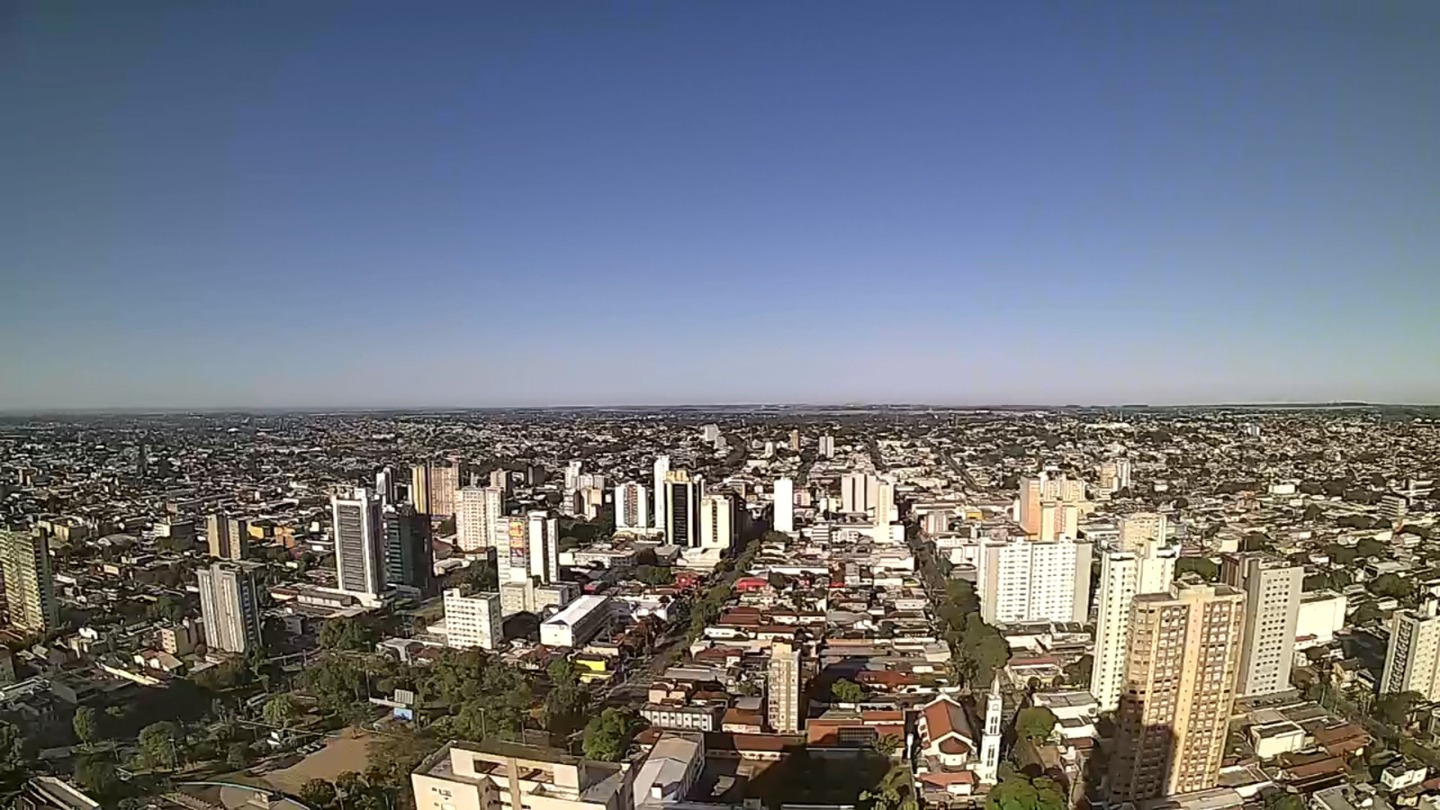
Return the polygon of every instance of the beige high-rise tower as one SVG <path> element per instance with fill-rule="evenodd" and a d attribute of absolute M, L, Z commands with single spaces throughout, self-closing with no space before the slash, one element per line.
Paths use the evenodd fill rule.
<path fill-rule="evenodd" d="M 1275 555 L 1260 553 L 1226 555 L 1223 561 L 1221 580 L 1245 592 L 1247 605 L 1237 689 L 1237 695 L 1252 696 L 1271 694 L 1291 689 L 1290 677 L 1301 597 L 1304 570 Z"/>
<path fill-rule="evenodd" d="M 801 653 L 799 648 L 791 642 L 778 640 L 772 643 L 766 684 L 767 716 L 772 731 L 779 733 L 795 733 L 801 730 Z"/>
<path fill-rule="evenodd" d="M 42 632 L 54 629 L 59 625 L 58 604 L 55 599 L 47 536 L 39 532 L 0 529 L 0 572 L 3 576 L 3 588 L 11 627 L 21 631 Z"/>
<path fill-rule="evenodd" d="M 1217 784 L 1235 690 L 1244 620 L 1245 595 L 1228 585 L 1180 583 L 1171 593 L 1138 595 L 1134 598 L 1127 649 L 1124 685 L 1117 715 L 1116 743 L 1109 774 L 1109 797 L 1112 802 L 1140 801 L 1209 789 Z"/>
<path fill-rule="evenodd" d="M 210 557 L 239 561 L 247 557 L 249 541 L 249 526 L 247 521 L 221 513 L 207 516 L 207 540 Z"/>

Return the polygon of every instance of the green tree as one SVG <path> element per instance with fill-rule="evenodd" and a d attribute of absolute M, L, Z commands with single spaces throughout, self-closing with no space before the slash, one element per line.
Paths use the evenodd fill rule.
<path fill-rule="evenodd" d="M 1093 669 L 1093 656 L 1086 653 L 1063 669 L 1066 681 L 1069 685 L 1089 687 Z"/>
<path fill-rule="evenodd" d="M 1412 595 L 1414 589 L 1410 581 L 1395 574 L 1384 574 L 1367 583 L 1367 588 L 1376 596 L 1404 599 Z"/>
<path fill-rule="evenodd" d="M 1175 575 L 1178 579 L 1182 574 L 1194 573 L 1211 582 L 1218 581 L 1220 573 L 1218 564 L 1209 559 L 1201 557 L 1181 557 L 1176 560 Z"/>
<path fill-rule="evenodd" d="M 1330 559 L 1333 564 L 1344 566 L 1348 566 L 1353 564 L 1358 557 L 1356 549 L 1338 544 L 1330 544 L 1325 550 Z"/>
<path fill-rule="evenodd" d="M 89 756 L 78 759 L 74 771 L 75 782 L 84 790 L 103 804 L 118 791 L 122 784 L 115 766 L 99 756 Z"/>
<path fill-rule="evenodd" d="M 914 781 L 908 765 L 901 763 L 897 763 L 885 773 L 876 786 L 861 792 L 860 797 L 861 801 L 868 804 L 870 810 L 917 810 L 919 803 L 914 787 Z"/>
<path fill-rule="evenodd" d="M 1424 697 L 1416 692 L 1386 693 L 1375 700 L 1374 707 L 1374 712 L 1377 718 L 1389 725 L 1395 727 L 1404 727 L 1407 723 L 1410 711 L 1416 706 L 1424 702 Z"/>
<path fill-rule="evenodd" d="M 1266 795 L 1263 801 L 1263 810 L 1304 810 L 1306 804 L 1298 795 L 1285 791 L 1276 790 Z"/>
<path fill-rule="evenodd" d="M 1053 780 L 1043 776 L 1032 778 L 1018 772 L 1011 772 L 1003 776 L 987 797 L 985 810 L 1065 810 L 1067 804 L 1064 794 Z"/>
<path fill-rule="evenodd" d="M 1373 603 L 1367 602 L 1358 607 L 1352 615 L 1350 620 L 1352 625 L 1360 626 L 1374 622 L 1383 619 L 1385 614 Z"/>
<path fill-rule="evenodd" d="M 283 728 L 288 728 L 302 713 L 301 707 L 295 699 L 289 694 L 279 694 L 266 701 L 262 708 L 262 718 L 266 723 Z"/>
<path fill-rule="evenodd" d="M 100 725 L 98 713 L 92 707 L 82 706 L 76 710 L 72 720 L 72 727 L 77 738 L 82 743 L 88 745 L 100 739 Z"/>
<path fill-rule="evenodd" d="M 323 779 L 315 778 L 304 782 L 299 790 L 299 797 L 307 804 L 313 807 L 322 809 L 330 807 L 335 803 L 337 796 L 336 789 L 332 783 Z"/>
<path fill-rule="evenodd" d="M 1355 548 L 1358 557 L 1376 557 L 1385 556 L 1388 550 L 1385 544 L 1372 538 L 1360 539 Z"/>
<path fill-rule="evenodd" d="M 1047 739 L 1053 731 L 1058 719 L 1049 708 L 1032 706 L 1021 709 L 1016 715 L 1016 734 L 1023 739 L 1039 740 Z"/>
<path fill-rule="evenodd" d="M 546 728 L 553 734 L 565 736 L 577 730 L 584 722 L 584 711 L 590 696 L 579 678 L 579 668 L 569 660 L 559 659 L 551 663 L 547 671 L 552 686 L 542 705 L 542 715 Z"/>
<path fill-rule="evenodd" d="M 582 742 L 582 749 L 586 758 L 612 762 L 617 762 L 624 758 L 635 735 L 643 726 L 643 722 L 632 711 L 612 707 L 606 709 L 598 716 L 592 719 L 585 727 Z"/>
<path fill-rule="evenodd" d="M 322 626 L 318 638 L 319 645 L 324 649 L 364 652 L 372 651 L 377 638 L 375 628 L 368 623 L 357 618 L 328 619 Z"/>
<path fill-rule="evenodd" d="M 847 679 L 840 679 L 834 683 L 831 689 L 832 694 L 838 702 L 853 704 L 858 703 L 864 699 L 865 693 L 862 687 L 854 682 Z"/>
<path fill-rule="evenodd" d="M 0 787 L 17 789 L 29 775 L 29 767 L 32 754 L 32 747 L 17 725 L 4 719 L 0 719 Z"/>
<path fill-rule="evenodd" d="M 172 770 L 178 766 L 181 733 L 176 723 L 169 721 L 162 721 L 145 726 L 139 733 L 137 740 L 139 748 L 138 755 L 144 766 L 152 768 L 167 768 Z"/>
<path fill-rule="evenodd" d="M 228 746 L 226 754 L 226 762 L 229 767 L 235 770 L 240 770 L 246 768 L 249 763 L 250 757 L 248 745 L 243 742 L 234 742 Z"/>

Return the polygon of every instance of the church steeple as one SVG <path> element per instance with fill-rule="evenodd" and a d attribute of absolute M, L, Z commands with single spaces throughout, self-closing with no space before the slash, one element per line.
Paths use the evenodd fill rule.
<path fill-rule="evenodd" d="M 998 768 L 1001 740 L 1002 697 L 1000 690 L 1000 677 L 998 671 L 993 677 L 989 692 L 986 696 L 984 726 L 980 748 L 980 760 L 974 769 L 981 784 L 994 785 L 998 780 Z"/>

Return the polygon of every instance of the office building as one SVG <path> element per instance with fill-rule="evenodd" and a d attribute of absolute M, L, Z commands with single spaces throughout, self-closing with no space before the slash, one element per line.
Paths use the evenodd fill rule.
<path fill-rule="evenodd" d="M 393 504 L 398 503 L 394 468 L 386 466 L 376 472 L 375 491 L 383 504 Z"/>
<path fill-rule="evenodd" d="M 463 486 L 466 470 L 464 464 L 441 462 L 418 465 L 412 468 L 411 499 L 416 510 L 437 519 L 444 519 L 454 516 L 456 492 Z"/>
<path fill-rule="evenodd" d="M 794 481 L 789 478 L 778 478 L 774 483 L 772 529 L 786 534 L 794 532 Z"/>
<path fill-rule="evenodd" d="M 609 596 L 599 595 L 583 595 L 570 602 L 554 615 L 540 624 L 540 640 L 542 644 L 551 647 L 576 648 L 585 645 L 610 623 L 611 615 L 611 605 Z"/>
<path fill-rule="evenodd" d="M 42 633 L 59 627 L 59 610 L 55 596 L 49 551 L 48 536 L 39 531 L 0 530 L 0 584 L 2 584 L 10 626 L 18 631 Z"/>
<path fill-rule="evenodd" d="M 668 456 L 662 455 L 655 460 L 653 468 L 653 484 L 654 502 L 652 506 L 652 515 L 653 527 L 660 530 L 666 530 L 669 513 L 666 500 L 666 485 L 670 469 L 670 460 Z"/>
<path fill-rule="evenodd" d="M 665 526 L 667 542 L 686 548 L 699 547 L 700 529 L 700 502 L 703 495 L 703 480 L 698 476 L 692 479 L 686 470 L 671 470 L 664 481 L 666 516 Z"/>
<path fill-rule="evenodd" d="M 356 488 L 350 497 L 332 496 L 332 522 L 338 589 L 368 599 L 378 597 L 384 587 L 383 542 L 383 525 L 380 501 L 366 488 Z"/>
<path fill-rule="evenodd" d="M 802 730 L 801 649 L 793 642 L 777 640 L 771 644 L 766 686 L 767 718 L 772 732 L 794 734 Z"/>
<path fill-rule="evenodd" d="M 446 589 L 443 595 L 444 618 L 447 646 L 457 649 L 480 648 L 492 652 L 503 640 L 501 595 L 497 592 L 479 593 L 468 596 L 459 588 Z"/>
<path fill-rule="evenodd" d="M 631 482 L 614 487 L 614 503 L 615 525 L 617 529 L 624 530 L 644 529 L 649 527 L 648 500 L 645 487 L 639 483 Z"/>
<path fill-rule="evenodd" d="M 700 508 L 699 545 L 702 549 L 714 549 L 724 552 L 733 548 L 735 540 L 735 512 L 734 501 L 728 493 L 705 494 L 701 499 Z"/>
<path fill-rule="evenodd" d="M 409 504 L 385 505 L 383 512 L 385 585 L 414 588 L 424 595 L 430 594 L 433 566 L 430 519 Z"/>
<path fill-rule="evenodd" d="M 1423 594 L 1419 608 L 1397 610 L 1391 618 L 1391 630 L 1384 667 L 1378 690 L 1380 694 L 1415 692 L 1423 696 L 1426 701 L 1440 700 L 1440 599 L 1433 593 Z"/>
<path fill-rule="evenodd" d="M 483 551 L 497 545 L 495 530 L 499 519 L 504 516 L 504 496 L 502 488 L 490 486 L 483 487 L 471 486 L 462 488 L 455 494 L 456 548 L 462 552 L 471 553 Z"/>
<path fill-rule="evenodd" d="M 542 584 L 552 583 L 559 578 L 558 520 L 550 516 L 548 512 L 537 510 L 524 515 L 502 518 L 496 528 L 503 545 L 497 548 L 497 566 L 500 582 L 521 582 L 536 576 Z"/>
<path fill-rule="evenodd" d="M 197 572 L 202 619 L 204 623 L 206 647 L 211 651 L 241 654 L 261 647 L 261 619 L 253 566 L 229 561 L 221 561 Z"/>
<path fill-rule="evenodd" d="M 1043 622 L 1085 622 L 1088 618 L 1092 546 L 1087 542 L 1065 539 L 1044 542 L 1025 537 L 985 541 L 979 544 L 977 562 L 977 589 L 984 619 L 991 624 Z"/>
<path fill-rule="evenodd" d="M 1244 592 L 1246 599 L 1246 610 L 1241 647 L 1240 665 L 1235 694 L 1242 696 L 1262 696 L 1291 689 L 1290 676 L 1294 652 L 1304 570 L 1275 555 L 1261 553 L 1227 554 L 1222 562 L 1222 581 Z"/>
<path fill-rule="evenodd" d="M 879 480 L 875 475 L 863 473 L 847 473 L 841 477 L 841 512 L 855 514 L 868 514 L 875 507 Z"/>
<path fill-rule="evenodd" d="M 557 749 L 533 747 L 500 740 L 492 736 L 480 742 L 451 742 L 422 761 L 411 776 L 415 810 L 633 810 L 640 803 L 632 795 L 634 771 L 625 764 L 581 759 Z"/>
<path fill-rule="evenodd" d="M 822 458 L 828 459 L 834 457 L 834 438 L 827 434 L 820 437 L 818 441 L 817 450 L 817 454 Z"/>
<path fill-rule="evenodd" d="M 1116 718 L 1116 742 L 1110 765 L 1109 798 L 1111 802 L 1136 802 L 1211 789 L 1218 782 L 1238 672 L 1246 596 L 1231 586 L 1181 583 L 1168 594 L 1141 594 L 1134 598 L 1122 696 Z"/>
<path fill-rule="evenodd" d="M 1101 560 L 1090 690 L 1103 712 L 1117 709 L 1123 687 L 1132 603 L 1135 596 L 1147 593 L 1169 593 L 1180 548 L 1154 541 L 1127 544 L 1123 536 L 1114 543 L 1098 550 Z"/>
<path fill-rule="evenodd" d="M 249 528 L 247 521 L 231 517 L 226 514 L 212 514 L 207 517 L 207 540 L 210 557 L 234 560 L 244 560 L 248 554 Z"/>

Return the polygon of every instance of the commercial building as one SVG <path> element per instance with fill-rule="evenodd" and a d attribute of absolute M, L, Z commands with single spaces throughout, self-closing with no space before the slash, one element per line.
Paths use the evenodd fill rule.
<path fill-rule="evenodd" d="M 1275 555 L 1261 553 L 1227 554 L 1222 562 L 1222 581 L 1245 592 L 1246 608 L 1239 674 L 1236 689 L 1240 696 L 1260 696 L 1291 689 L 1290 676 L 1294 652 L 1304 570 Z"/>
<path fill-rule="evenodd" d="M 767 717 L 771 730 L 776 733 L 797 733 L 802 729 L 801 650 L 797 645 L 787 641 L 778 640 L 771 643 L 766 685 Z"/>
<path fill-rule="evenodd" d="M 500 518 L 504 517 L 504 493 L 500 487 L 487 486 L 483 487 L 463 487 L 455 494 L 456 546 L 460 551 L 470 553 L 485 550 L 497 545 L 495 530 Z"/>
<path fill-rule="evenodd" d="M 733 548 L 735 539 L 735 510 L 734 501 L 730 495 L 722 493 L 704 495 L 701 500 L 700 508 L 699 547 L 706 549 L 715 549 L 727 551 Z"/>
<path fill-rule="evenodd" d="M 207 518 L 207 541 L 210 556 L 221 559 L 244 560 L 248 554 L 249 536 L 249 526 L 246 520 L 231 517 L 226 514 L 210 514 Z"/>
<path fill-rule="evenodd" d="M 611 610 L 609 597 L 601 595 L 584 595 L 571 602 L 550 618 L 540 624 L 540 642 L 546 646 L 572 648 L 583 646 L 610 622 Z"/>
<path fill-rule="evenodd" d="M 664 484 L 666 517 L 665 523 L 666 537 L 669 543 L 685 548 L 697 548 L 700 544 L 700 504 L 704 491 L 703 479 L 698 476 L 692 479 L 687 470 L 672 470 L 667 473 Z"/>
<path fill-rule="evenodd" d="M 794 532 L 794 481 L 789 478 L 783 477 L 775 480 L 773 495 L 773 512 L 772 527 L 774 531 L 789 533 Z"/>
<path fill-rule="evenodd" d="M 980 543 L 977 562 L 977 589 L 981 602 L 982 617 L 990 624 L 1046 622 L 1084 622 L 1088 619 L 1092 546 L 1087 542 L 1065 539 L 1050 541 L 1012 538 L 1007 540 L 991 540 Z"/>
<path fill-rule="evenodd" d="M 864 473 L 848 473 L 841 476 L 841 512 L 858 514 L 868 514 L 874 509 L 878 497 L 877 492 L 879 480 L 875 475 Z"/>
<path fill-rule="evenodd" d="M 653 482 L 654 502 L 652 508 L 653 527 L 662 530 L 667 530 L 668 510 L 666 496 L 666 484 L 670 470 L 670 460 L 668 456 L 662 455 L 656 458 L 653 467 Z"/>
<path fill-rule="evenodd" d="M 421 762 L 411 776 L 415 810 L 633 810 L 635 803 L 632 793 L 633 770 L 626 764 L 584 760 L 561 751 L 487 739 L 481 742 L 451 742 Z"/>
<path fill-rule="evenodd" d="M 537 585 L 529 578 L 519 582 L 501 582 L 500 588 L 502 615 L 507 616 L 522 612 L 528 612 L 541 616 L 553 609 L 561 608 L 573 601 L 579 594 L 579 587 L 575 583 L 559 582 Z"/>
<path fill-rule="evenodd" d="M 221 561 L 197 572 L 202 619 L 204 623 L 207 648 L 213 651 L 242 654 L 261 647 L 261 621 L 253 566 L 231 561 Z"/>
<path fill-rule="evenodd" d="M 1124 687 L 1116 718 L 1117 730 L 1109 777 L 1110 802 L 1135 802 L 1209 789 L 1217 785 L 1234 697 L 1244 619 L 1245 595 L 1229 585 L 1180 583 L 1169 594 L 1144 594 L 1134 597 Z"/>
<path fill-rule="evenodd" d="M 417 465 L 412 468 L 411 485 L 411 500 L 417 511 L 440 519 L 452 517 L 455 511 L 455 495 L 462 485 L 465 472 L 464 465 L 446 462 Z"/>
<path fill-rule="evenodd" d="M 1142 593 L 1169 593 L 1180 548 L 1155 541 L 1126 544 L 1123 533 L 1120 541 L 1100 549 L 1101 565 L 1090 690 L 1102 711 L 1115 711 L 1123 688 L 1133 598 Z"/>
<path fill-rule="evenodd" d="M 614 503 L 615 525 L 617 529 L 626 530 L 649 528 L 648 499 L 645 487 L 639 483 L 629 482 L 617 486 L 614 490 Z"/>
<path fill-rule="evenodd" d="M 15 629 L 32 632 L 45 632 L 59 627 L 59 609 L 55 597 L 49 550 L 48 537 L 41 531 L 0 530 L 0 572 L 10 625 Z"/>
<path fill-rule="evenodd" d="M 453 588 L 444 591 L 443 600 L 447 646 L 458 649 L 480 648 L 493 651 L 503 640 L 501 594 L 494 592 L 466 596 L 461 589 Z"/>
<path fill-rule="evenodd" d="M 338 589 L 368 600 L 379 596 L 384 586 L 382 539 L 383 524 L 380 501 L 367 488 L 357 488 L 350 497 L 332 496 L 332 522 Z"/>
<path fill-rule="evenodd" d="M 385 584 L 413 588 L 428 596 L 431 587 L 433 567 L 433 554 L 431 542 L 431 529 L 429 517 L 408 504 L 386 505 L 383 511 Z"/>
<path fill-rule="evenodd" d="M 1440 599 L 1432 593 L 1425 595 L 1417 609 L 1396 610 L 1391 619 L 1391 630 L 1382 677 L 1378 688 L 1379 694 L 1410 692 L 1420 693 L 1426 701 L 1440 700 L 1440 628 Z"/>

